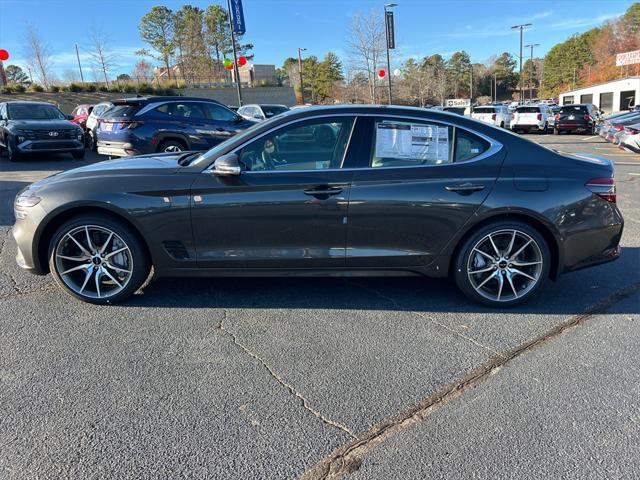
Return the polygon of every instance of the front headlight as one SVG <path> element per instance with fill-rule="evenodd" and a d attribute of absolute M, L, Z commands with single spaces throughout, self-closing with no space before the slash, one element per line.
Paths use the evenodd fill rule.
<path fill-rule="evenodd" d="M 42 199 L 36 195 L 30 194 L 24 194 L 17 196 L 13 205 L 17 208 L 30 208 L 38 204 Z"/>

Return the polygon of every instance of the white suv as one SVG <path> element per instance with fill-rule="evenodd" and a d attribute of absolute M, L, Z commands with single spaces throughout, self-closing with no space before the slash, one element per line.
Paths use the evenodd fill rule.
<path fill-rule="evenodd" d="M 550 128 L 554 126 L 554 116 L 549 107 L 541 104 L 537 105 L 519 106 L 511 116 L 511 120 L 510 127 L 513 132 L 531 132 L 535 131 L 546 134 Z"/>
<path fill-rule="evenodd" d="M 511 117 L 507 107 L 503 105 L 485 105 L 485 106 L 474 107 L 471 117 L 492 125 L 504 128 L 509 128 Z"/>

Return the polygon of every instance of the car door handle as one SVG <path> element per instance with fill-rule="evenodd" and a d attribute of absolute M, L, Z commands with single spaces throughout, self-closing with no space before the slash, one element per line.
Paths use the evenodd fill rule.
<path fill-rule="evenodd" d="M 479 184 L 473 184 L 469 182 L 465 182 L 465 183 L 453 185 L 449 185 L 445 186 L 446 191 L 455 192 L 463 195 L 470 194 L 477 191 L 481 191 L 485 189 L 485 185 Z"/>
<path fill-rule="evenodd" d="M 304 190 L 304 194 L 311 196 L 331 196 L 339 194 L 343 191 L 343 187 L 328 187 L 322 186 L 324 187 L 317 187 L 310 189 Z"/>

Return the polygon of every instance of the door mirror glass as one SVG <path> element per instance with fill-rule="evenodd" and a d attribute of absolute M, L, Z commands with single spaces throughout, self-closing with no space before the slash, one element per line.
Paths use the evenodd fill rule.
<path fill-rule="evenodd" d="M 235 176 L 240 175 L 241 169 L 238 157 L 235 153 L 231 153 L 220 156 L 214 163 L 213 168 L 213 174 L 220 176 Z"/>

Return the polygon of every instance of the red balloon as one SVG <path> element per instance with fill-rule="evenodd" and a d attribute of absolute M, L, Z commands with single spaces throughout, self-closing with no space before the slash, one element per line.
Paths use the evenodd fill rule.
<path fill-rule="evenodd" d="M 379 69 L 378 72 L 378 77 L 380 78 L 384 78 L 386 75 L 386 70 L 384 69 Z"/>
<path fill-rule="evenodd" d="M 239 66 L 243 66 L 246 65 L 247 61 L 246 57 L 244 56 L 240 56 L 238 59 L 238 64 Z"/>
<path fill-rule="evenodd" d="M 224 67 L 228 70 L 233 70 L 234 66 L 233 67 L 233 63 L 227 66 Z"/>
<path fill-rule="evenodd" d="M 0 60 L 4 61 L 9 59 L 9 53 L 8 51 L 4 49 L 0 49 Z"/>

